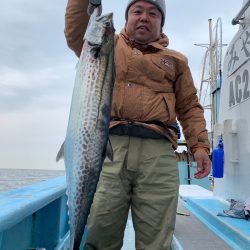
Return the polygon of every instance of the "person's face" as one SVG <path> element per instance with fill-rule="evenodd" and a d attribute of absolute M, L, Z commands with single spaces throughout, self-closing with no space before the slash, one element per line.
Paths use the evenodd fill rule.
<path fill-rule="evenodd" d="M 138 1 L 131 5 L 128 11 L 128 19 L 125 26 L 127 35 L 130 37 L 128 38 L 135 40 L 137 43 L 142 44 L 147 44 L 151 42 L 156 41 L 159 37 L 161 33 L 161 25 L 162 17 L 161 13 L 156 6 L 147 2 L 143 1 Z"/>

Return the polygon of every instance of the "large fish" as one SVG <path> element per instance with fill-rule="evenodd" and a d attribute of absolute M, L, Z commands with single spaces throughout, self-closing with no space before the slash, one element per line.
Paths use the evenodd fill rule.
<path fill-rule="evenodd" d="M 112 13 L 98 17 L 98 12 L 96 8 L 91 17 L 86 31 L 84 37 L 84 43 L 79 62 L 78 62 L 69 118 L 67 132 L 65 141 L 57 156 L 57 160 L 64 156 L 66 171 L 67 188 L 69 215 L 70 231 L 70 249 L 78 250 L 80 245 L 94 195 L 105 156 L 109 149 L 108 133 L 110 116 L 112 99 L 112 91 L 114 83 L 114 30 L 112 18 Z M 108 156 L 112 159 L 112 153 Z"/>

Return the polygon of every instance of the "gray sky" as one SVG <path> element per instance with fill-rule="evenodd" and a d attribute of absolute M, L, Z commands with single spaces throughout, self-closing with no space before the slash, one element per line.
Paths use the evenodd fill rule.
<path fill-rule="evenodd" d="M 63 31 L 66 0 L 9 0 L 0 2 L 0 141 L 0 168 L 64 169 L 64 162 L 56 163 L 55 158 L 65 136 L 72 91 L 74 82 L 76 57 L 67 47 Z M 239 11 L 242 5 L 242 0 L 167 0 L 167 10 L 164 31 L 170 39 L 170 47 L 183 53 L 189 58 L 189 62 L 197 88 L 198 87 L 202 68 L 202 59 L 204 55 L 205 49 L 195 46 L 194 43 L 208 43 L 208 19 L 212 17 L 214 25 L 218 17 L 222 17 L 223 27 L 223 43 L 229 43 L 239 27 L 231 26 L 231 20 Z M 114 21 L 117 34 L 121 30 L 125 22 L 124 13 L 127 0 L 103 0 L 103 13 L 114 11 Z"/>

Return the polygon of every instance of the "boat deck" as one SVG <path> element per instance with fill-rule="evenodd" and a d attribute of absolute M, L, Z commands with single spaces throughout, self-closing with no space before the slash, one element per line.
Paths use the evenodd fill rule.
<path fill-rule="evenodd" d="M 135 235 L 133 226 L 132 221 L 131 213 L 129 213 L 128 219 L 125 231 L 123 246 L 121 250 L 135 250 Z M 171 250 L 182 250 L 182 248 L 179 242 L 176 238 L 174 235 L 171 247 Z"/>
<path fill-rule="evenodd" d="M 204 244 L 199 246 L 203 249 L 229 249 L 250 250 L 250 221 L 223 216 L 218 216 L 218 213 L 223 213 L 223 210 L 229 210 L 230 204 L 226 201 L 214 196 L 212 192 L 206 190 L 199 186 L 193 185 L 181 185 L 179 195 L 182 200 L 184 207 L 190 212 L 191 216 L 195 215 L 195 217 L 191 224 L 198 222 L 196 226 L 189 228 L 194 228 L 194 231 L 189 230 L 187 218 L 182 218 L 180 226 L 185 230 L 182 234 L 187 240 L 188 247 L 184 247 L 184 249 L 202 249 L 200 248 L 190 248 L 193 242 L 188 242 L 192 237 L 193 233 L 199 237 L 204 237 L 202 232 L 197 229 L 201 226 L 207 230 L 203 231 L 207 233 L 206 239 L 202 240 Z M 209 248 L 209 244 L 220 244 L 224 242 L 226 245 L 216 246 Z M 178 220 L 177 222 L 176 235 L 178 235 Z M 185 239 L 181 244 L 185 245 Z M 176 237 L 181 240 L 180 235 Z M 191 238 L 187 238 L 189 234 Z M 218 240 L 218 237 L 223 240 Z M 226 246 L 232 247 L 230 249 Z M 183 233 L 187 230 L 186 234 Z M 186 230 L 183 228 L 186 227 Z"/>
<path fill-rule="evenodd" d="M 175 233 L 173 242 L 171 250 L 183 250 L 181 249 L 188 250 L 201 250 L 199 249 L 208 250 L 214 249 L 223 250 L 230 250 L 234 248 L 232 248 L 205 225 L 193 214 L 186 208 L 183 200 L 179 199 L 177 213 Z M 125 233 L 124 242 L 124 246 L 123 244 L 122 250 L 135 250 L 135 238 L 131 215 L 129 215 Z"/>
<path fill-rule="evenodd" d="M 0 250 L 16 250 L 44 248 L 47 250 L 66 250 L 69 243 L 67 208 L 65 191 L 66 189 L 65 177 L 59 177 L 56 179 L 39 183 L 6 193 L 0 195 L 0 207 L 2 208 L 0 212 Z M 179 193 L 180 200 L 178 205 L 176 227 L 172 244 L 171 250 L 218 250 L 234 249 L 241 250 L 250 250 L 250 221 L 220 216 L 216 215 L 229 207 L 228 202 L 219 199 L 213 196 L 213 193 L 197 185 L 181 185 Z M 131 215 L 129 215 L 122 250 L 135 250 L 135 237 Z"/>
<path fill-rule="evenodd" d="M 183 200 L 179 199 L 178 205 L 176 222 L 175 235 L 183 249 L 188 250 L 201 250 L 199 249 L 208 250 L 215 249 L 222 250 L 226 250 L 233 249 L 220 238 L 205 225 L 199 220 L 190 211 L 186 209 Z"/>

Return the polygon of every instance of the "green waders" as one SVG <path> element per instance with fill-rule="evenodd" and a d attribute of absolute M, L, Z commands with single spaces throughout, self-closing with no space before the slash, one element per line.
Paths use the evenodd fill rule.
<path fill-rule="evenodd" d="M 174 230 L 178 197 L 179 179 L 176 158 L 171 143 L 165 139 L 148 139 L 129 136 L 123 136 L 111 135 L 110 138 L 114 153 L 114 158 L 113 163 L 106 159 L 105 161 L 94 199 L 87 225 L 88 232 L 85 244 L 85 250 L 120 250 L 122 246 L 124 233 L 129 210 L 131 208 L 137 250 L 169 250 Z"/>

